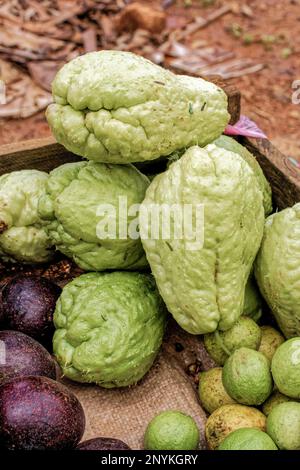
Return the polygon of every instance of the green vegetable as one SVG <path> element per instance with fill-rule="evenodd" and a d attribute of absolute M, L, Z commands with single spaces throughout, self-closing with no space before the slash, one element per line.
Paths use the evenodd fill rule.
<path fill-rule="evenodd" d="M 43 223 L 38 214 L 38 200 L 45 192 L 48 175 L 43 172 L 35 170 L 21 170 L 2 175 L 0 178 L 0 257 L 6 261 L 17 261 L 25 263 L 43 263 L 49 260 L 53 254 L 51 243 L 44 228 Z"/>
<path fill-rule="evenodd" d="M 292 398 L 300 399 L 300 336 L 289 340 L 280 345 L 273 356 L 271 368 L 275 384 L 280 392 Z"/>
<path fill-rule="evenodd" d="M 254 278 L 251 275 L 246 285 L 244 303 L 243 311 L 243 315 L 248 316 L 256 322 L 259 320 L 262 314 L 262 298 L 260 294 Z"/>
<path fill-rule="evenodd" d="M 147 257 L 161 294 L 169 310 L 182 328 L 193 334 L 213 332 L 218 328 L 224 330 L 231 328 L 243 312 L 245 287 L 263 234 L 264 212 L 261 192 L 255 175 L 249 165 L 238 155 L 211 144 L 204 148 L 192 147 L 164 173 L 159 175 L 151 182 L 142 205 L 143 211 L 151 208 L 151 204 L 177 204 L 181 207 L 190 203 L 194 209 L 197 204 L 204 204 L 203 242 L 203 246 L 197 242 L 191 247 L 191 238 L 184 233 L 180 239 L 173 229 L 167 241 L 162 237 L 152 238 L 144 218 L 140 217 L 143 244 Z"/>
<path fill-rule="evenodd" d="M 280 328 L 287 338 L 300 335 L 300 291 L 299 287 L 300 275 L 299 267 L 300 263 L 300 202 L 292 207 L 276 213 L 268 217 L 265 224 L 264 235 L 259 253 L 255 265 L 255 275 L 261 292 L 275 317 Z"/>
<path fill-rule="evenodd" d="M 65 376 L 75 381 L 89 383 L 93 382 L 105 388 L 120 387 L 136 384 L 146 373 L 150 368 L 161 346 L 166 319 L 165 310 L 156 288 L 154 280 L 151 275 L 137 273 L 119 272 L 111 273 L 89 273 L 76 278 L 65 287 L 58 301 L 54 316 L 56 330 L 53 341 L 53 350 Z"/>
<path fill-rule="evenodd" d="M 204 344 L 208 353 L 218 365 L 223 365 L 228 357 L 236 350 L 242 347 L 246 347 L 252 349 L 258 350 L 261 341 L 262 333 L 258 325 L 250 318 L 243 316 L 238 319 L 238 320 L 229 330 L 222 332 L 217 330 L 213 333 L 204 335 Z"/>
<path fill-rule="evenodd" d="M 272 198 L 271 187 L 269 183 L 265 177 L 263 172 L 260 166 L 253 155 L 247 150 L 247 148 L 240 144 L 234 139 L 227 136 L 223 135 L 214 141 L 214 144 L 229 151 L 239 155 L 249 164 L 256 176 L 261 190 L 263 195 L 263 199 L 265 214 L 268 215 L 272 212 Z"/>
<path fill-rule="evenodd" d="M 254 428 L 241 428 L 229 434 L 224 440 L 219 447 L 218 450 L 278 450 L 274 442 L 266 433 L 258 429 Z"/>
<path fill-rule="evenodd" d="M 267 418 L 267 432 L 281 450 L 300 450 L 300 403 L 294 402 L 288 402 L 280 404 L 273 409 Z"/>
<path fill-rule="evenodd" d="M 178 411 L 164 411 L 152 419 L 147 428 L 144 439 L 144 443 L 145 449 L 152 450 L 195 450 L 198 448 L 199 438 L 199 431 L 193 418 Z"/>
<path fill-rule="evenodd" d="M 225 389 L 230 396 L 239 403 L 247 405 L 260 405 L 268 398 L 272 391 L 273 387 L 273 383 L 269 367 L 270 367 L 269 361 L 263 354 L 248 348 L 243 347 L 235 351 L 226 362 L 223 368 L 222 379 Z"/>
<path fill-rule="evenodd" d="M 40 214 L 47 223 L 47 228 L 50 238 L 57 249 L 72 259 L 83 269 L 89 271 L 100 271 L 108 269 L 132 269 L 146 266 L 147 264 L 143 249 L 139 238 L 133 239 L 128 232 L 130 224 L 138 214 L 130 216 L 125 224 L 125 235 L 120 234 L 119 216 L 124 217 L 121 211 L 120 198 L 125 198 L 128 211 L 132 205 L 142 203 L 149 180 L 131 165 L 113 165 L 90 162 L 79 162 L 62 165 L 51 172 L 47 185 L 47 194 L 40 200 L 39 209 Z M 109 234 L 109 212 L 105 209 L 113 209 L 115 213 L 114 219 L 117 223 L 112 225 L 113 233 Z M 99 227 L 103 229 L 101 234 Z"/>
<path fill-rule="evenodd" d="M 227 108 L 227 98 L 223 90 L 213 84 L 199 78 L 177 75 L 154 64 L 141 56 L 126 52 L 108 50 L 89 53 L 74 59 L 62 67 L 53 81 L 52 88 L 54 103 L 48 107 L 46 115 L 51 128 L 57 140 L 74 153 L 95 161 L 117 163 L 140 162 L 168 155 L 177 149 L 197 144 L 206 145 L 222 133 L 229 119 Z"/>

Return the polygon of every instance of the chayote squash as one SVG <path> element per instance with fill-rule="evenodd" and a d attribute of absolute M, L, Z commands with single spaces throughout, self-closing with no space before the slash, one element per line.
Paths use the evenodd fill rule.
<path fill-rule="evenodd" d="M 148 189 L 140 211 L 140 225 L 142 241 L 147 257 L 161 294 L 169 310 L 182 328 L 193 334 L 209 333 L 217 329 L 226 330 L 232 327 L 243 311 L 245 287 L 263 235 L 264 217 L 263 198 L 256 176 L 248 164 L 238 155 L 211 144 L 204 148 L 193 146 L 177 161 L 172 164 L 166 172 L 155 177 Z M 189 234 L 180 238 L 174 229 L 170 230 L 170 236 L 167 240 L 162 236 L 151 237 L 147 215 L 153 204 L 179 205 L 190 204 L 193 208 L 198 204 L 204 204 L 203 246 L 193 245 Z M 162 226 L 158 225 L 161 233 Z"/>
<path fill-rule="evenodd" d="M 258 287 L 253 276 L 251 274 L 246 285 L 244 303 L 243 311 L 243 315 L 247 316 L 256 322 L 259 320 L 262 315 L 262 298 L 259 291 Z"/>
<path fill-rule="evenodd" d="M 227 98 L 223 90 L 213 84 L 199 78 L 176 75 L 140 56 L 127 52 L 109 50 L 89 53 L 74 59 L 62 67 L 53 81 L 52 88 L 54 103 L 48 107 L 46 115 L 51 128 L 57 140 L 74 153 L 99 162 L 121 163 L 136 162 L 155 159 L 161 156 L 167 155 L 178 149 L 196 144 L 205 145 L 219 136 L 223 131 L 229 119 L 227 108 Z"/>
<path fill-rule="evenodd" d="M 218 146 L 227 150 L 235 153 L 240 155 L 251 167 L 258 179 L 259 185 L 263 194 L 263 199 L 265 211 L 265 216 L 269 215 L 272 211 L 272 196 L 271 187 L 269 183 L 265 177 L 263 172 L 260 166 L 253 155 L 247 150 L 247 148 L 240 144 L 234 139 L 227 136 L 223 135 L 216 139 L 213 143 Z"/>
<path fill-rule="evenodd" d="M 268 217 L 265 224 L 264 234 L 262 244 L 255 265 L 255 276 L 261 292 L 273 313 L 279 326 L 286 338 L 296 336 L 300 336 L 300 202 L 292 207 L 283 210 Z"/>
<path fill-rule="evenodd" d="M 150 368 L 161 346 L 166 320 L 166 312 L 165 307 L 158 293 L 153 277 L 148 274 L 121 272 L 111 273 L 90 273 L 82 275 L 65 286 L 57 304 L 54 316 L 56 330 L 53 341 L 53 350 L 65 376 L 75 381 L 81 382 L 94 383 L 107 388 L 126 386 L 136 384 L 146 373 Z"/>
<path fill-rule="evenodd" d="M 47 173 L 36 170 L 21 170 L 2 175 L 0 178 L 0 257 L 6 261 L 17 261 L 27 263 L 43 263 L 49 260 L 53 254 L 52 245 L 45 229 L 44 224 L 38 213 L 38 204 L 39 198 L 45 194 L 48 177 Z"/>
<path fill-rule="evenodd" d="M 100 271 L 108 269 L 136 269 L 148 266 L 140 239 L 130 237 L 128 231 L 130 223 L 138 216 L 133 215 L 124 220 L 126 233 L 120 235 L 120 223 L 122 218 L 127 215 L 127 210 L 123 215 L 120 198 L 124 198 L 128 208 L 142 202 L 149 183 L 148 178 L 141 173 L 132 165 L 112 165 L 87 161 L 63 164 L 51 172 L 47 184 L 45 195 L 39 199 L 39 214 L 47 224 L 46 228 L 53 243 L 57 249 L 75 261 L 80 268 L 89 271 Z M 110 209 L 113 223 L 111 234 L 109 230 Z M 100 222 L 103 226 L 102 236 L 98 229 Z"/>

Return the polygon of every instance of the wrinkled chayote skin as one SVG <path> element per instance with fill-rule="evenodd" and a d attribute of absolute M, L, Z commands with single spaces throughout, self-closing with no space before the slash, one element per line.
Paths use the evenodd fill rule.
<path fill-rule="evenodd" d="M 243 315 L 248 316 L 256 322 L 259 320 L 262 314 L 262 299 L 257 286 L 254 278 L 251 275 L 246 285 L 244 303 L 243 311 Z"/>
<path fill-rule="evenodd" d="M 152 276 L 148 274 L 121 272 L 111 273 L 90 273 L 82 275 L 71 282 L 65 287 L 58 301 L 54 316 L 56 330 L 53 341 L 53 350 L 65 376 L 77 382 L 95 383 L 105 388 L 120 387 L 136 384 L 146 373 L 150 368 L 161 346 L 166 321 L 165 308 L 156 288 L 155 282 Z"/>
<path fill-rule="evenodd" d="M 216 139 L 213 143 L 218 146 L 227 150 L 235 153 L 240 155 L 250 166 L 256 175 L 257 177 L 260 188 L 263 194 L 263 200 L 265 212 L 266 216 L 272 213 L 272 198 L 271 187 L 269 183 L 265 177 L 263 172 L 255 157 L 247 150 L 247 148 L 240 144 L 234 139 L 227 136 L 223 135 Z"/>
<path fill-rule="evenodd" d="M 142 241 L 147 257 L 161 294 L 169 310 L 182 328 L 193 334 L 211 333 L 217 329 L 224 330 L 231 328 L 243 312 L 245 288 L 255 256 L 259 248 L 263 233 L 264 215 L 262 196 L 256 177 L 249 165 L 238 155 L 212 144 L 204 148 L 193 146 L 179 160 L 173 163 L 165 173 L 157 176 L 150 184 L 140 211 L 140 225 L 142 236 Z M 161 204 L 190 204 L 194 207 L 198 204 L 204 204 L 204 246 L 192 250 L 190 242 L 185 236 L 177 240 L 172 229 L 169 241 L 161 237 L 151 238 L 151 233 L 147 233 L 147 224 L 144 217 L 145 209 L 150 208 L 152 203 Z"/>
<path fill-rule="evenodd" d="M 300 202 L 292 207 L 281 211 L 270 216 L 266 219 L 263 241 L 255 265 L 255 276 L 261 292 L 273 313 L 280 328 L 286 338 L 296 336 L 300 336 L 300 291 L 299 287 L 300 279 Z"/>
<path fill-rule="evenodd" d="M 17 261 L 25 263 L 42 263 L 48 261 L 52 255 L 51 244 L 42 222 L 38 214 L 38 202 L 40 197 L 45 193 L 48 176 L 46 173 L 36 170 L 21 170 L 2 175 L 0 178 L 0 257 L 5 261 Z"/>
<path fill-rule="evenodd" d="M 62 67 L 53 81 L 52 88 L 54 103 L 48 107 L 46 115 L 50 126 L 58 142 L 74 153 L 95 161 L 117 163 L 139 162 L 154 159 L 171 153 L 177 149 L 197 144 L 205 145 L 219 136 L 223 131 L 229 119 L 227 108 L 227 98 L 223 90 L 213 84 L 199 78 L 177 75 L 133 53 L 108 50 L 88 53 L 74 59 Z"/>
<path fill-rule="evenodd" d="M 131 205 L 142 203 L 149 180 L 131 165 L 113 165 L 91 162 L 78 162 L 62 165 L 51 172 L 47 184 L 47 194 L 40 199 L 39 212 L 44 221 L 48 221 L 47 228 L 50 237 L 57 249 L 75 261 L 80 268 L 89 271 L 100 271 L 108 269 L 130 269 L 144 267 L 147 263 L 140 239 L 133 239 L 125 233 L 124 239 L 119 237 L 119 197 L 126 197 L 128 209 Z M 98 225 L 102 220 L 105 234 L 105 221 L 108 217 L 106 211 L 97 214 L 98 209 L 101 204 L 110 204 L 116 211 L 116 217 L 117 239 L 112 238 L 113 234 L 106 238 L 99 238 Z M 128 218 L 127 230 L 130 223 L 137 215 Z"/>

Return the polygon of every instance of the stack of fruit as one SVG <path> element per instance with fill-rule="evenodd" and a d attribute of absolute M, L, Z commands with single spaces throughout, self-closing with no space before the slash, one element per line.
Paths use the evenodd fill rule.
<path fill-rule="evenodd" d="M 52 349 L 64 376 L 79 383 L 93 383 L 106 388 L 134 385 L 147 373 L 159 352 L 169 311 L 183 329 L 194 335 L 203 335 L 206 348 L 219 367 L 200 374 L 199 389 L 202 406 L 212 415 L 207 419 L 206 436 L 210 448 L 300 449 L 300 311 L 300 204 L 273 214 L 271 188 L 254 156 L 235 140 L 221 135 L 229 121 L 226 94 L 215 85 L 198 78 L 175 75 L 134 54 L 115 51 L 101 51 L 75 58 L 59 71 L 53 83 L 53 104 L 47 109 L 47 117 L 55 137 L 70 151 L 87 159 L 62 165 L 48 174 L 34 169 L 15 172 L 0 176 L 0 258 L 9 263 L 46 263 L 58 251 L 72 260 L 84 273 L 60 289 L 41 279 L 17 278 L 3 289 L 0 313 L 5 359 L 0 367 L 0 445 L 10 448 L 75 448 L 83 435 L 84 415 L 78 400 L 56 381 L 53 361 L 48 352 L 26 334 Z M 195 423 L 178 411 L 155 418 L 146 431 L 145 446 L 151 448 L 188 449 L 197 447 L 199 435 Z M 269 307 L 284 337 L 271 326 L 258 326 Z M 153 207 L 159 207 L 158 217 L 149 222 Z M 110 448 L 116 443 L 107 440 L 99 444 Z M 185 226 L 188 207 L 192 226 Z M 168 208 L 168 227 L 162 213 Z M 95 449 L 98 443 L 92 442 L 86 446 Z M 175 215 L 174 207 L 182 211 Z"/>

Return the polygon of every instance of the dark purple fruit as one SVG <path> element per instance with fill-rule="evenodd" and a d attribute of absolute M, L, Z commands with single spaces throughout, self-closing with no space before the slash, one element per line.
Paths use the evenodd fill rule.
<path fill-rule="evenodd" d="M 0 331 L 0 385 L 16 377 L 27 376 L 45 376 L 56 380 L 56 365 L 54 360 L 48 352 L 42 345 L 32 338 L 20 332 L 9 330 L 4 331 Z"/>
<path fill-rule="evenodd" d="M 85 418 L 83 408 L 74 394 L 69 391 L 67 387 L 46 377 L 18 377 L 0 386 L 0 447 L 12 450 L 57 450 L 74 448 L 83 436 L 85 425 Z"/>
<path fill-rule="evenodd" d="M 25 333 L 40 342 L 48 348 L 50 347 L 54 331 L 53 316 L 57 300 L 62 290 L 46 278 L 40 278 L 33 276 L 19 275 L 6 285 L 2 292 L 3 310 L 6 329 L 16 330 Z"/>
<path fill-rule="evenodd" d="M 98 437 L 100 438 L 95 438 L 81 442 L 76 448 L 76 450 L 98 451 L 101 450 L 130 450 L 130 448 L 127 444 L 122 441 L 118 439 L 102 437 Z"/>

